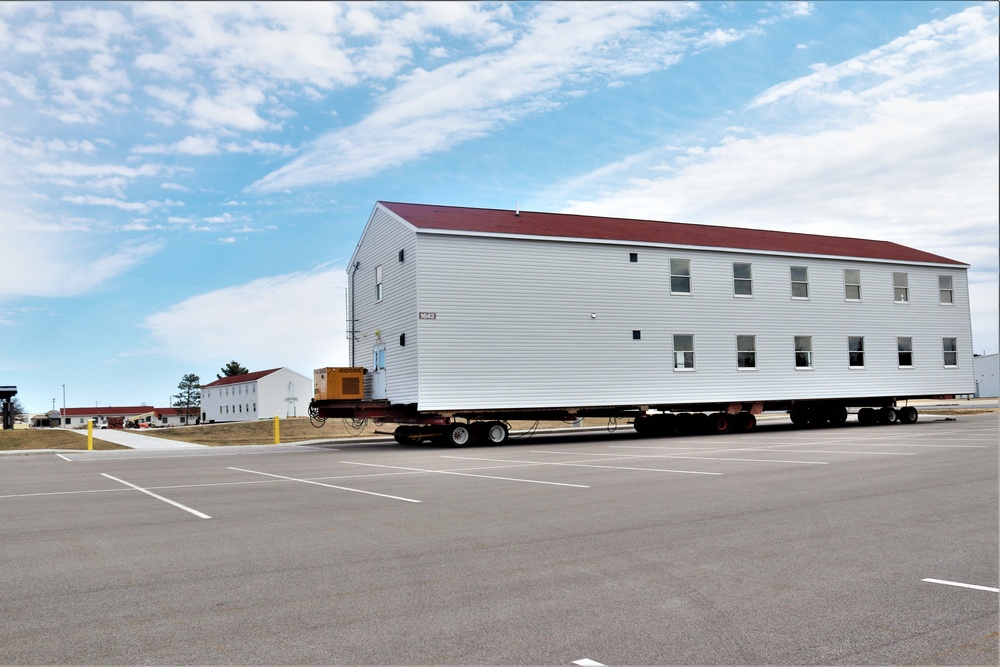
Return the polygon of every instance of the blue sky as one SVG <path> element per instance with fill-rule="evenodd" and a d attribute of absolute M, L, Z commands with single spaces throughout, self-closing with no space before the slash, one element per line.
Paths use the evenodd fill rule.
<path fill-rule="evenodd" d="M 0 384 L 17 384 L 22 402 L 31 413 L 66 406 L 167 404 L 183 374 L 196 373 L 207 383 L 232 358 L 253 370 L 285 366 L 309 376 L 316 367 L 347 364 L 344 305 L 345 265 L 377 200 L 607 215 L 875 238 L 894 241 L 970 263 L 974 351 L 994 354 L 998 348 L 998 5 L 993 2 L 893 2 L 359 3 L 0 3 Z"/>

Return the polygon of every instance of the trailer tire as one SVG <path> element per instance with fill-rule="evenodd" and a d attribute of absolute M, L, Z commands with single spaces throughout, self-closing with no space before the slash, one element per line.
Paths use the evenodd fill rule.
<path fill-rule="evenodd" d="M 721 435 L 727 434 L 731 429 L 733 425 L 733 416 L 726 413 L 719 412 L 712 415 L 711 418 L 711 432 Z"/>
<path fill-rule="evenodd" d="M 861 425 L 868 426 L 876 424 L 878 420 L 878 413 L 872 408 L 866 407 L 860 409 L 857 416 L 858 421 Z"/>
<path fill-rule="evenodd" d="M 831 425 L 836 426 L 841 426 L 846 423 L 848 416 L 847 408 L 842 406 L 838 406 L 830 409 L 828 418 Z"/>
<path fill-rule="evenodd" d="M 919 416 L 918 410 L 912 406 L 907 406 L 900 409 L 899 412 L 900 421 L 904 424 L 910 424 L 914 423 L 918 420 Z"/>
<path fill-rule="evenodd" d="M 487 424 L 485 431 L 486 439 L 489 444 L 496 445 L 502 445 L 507 443 L 509 439 L 509 429 L 503 422 L 495 421 Z"/>
<path fill-rule="evenodd" d="M 444 439 L 447 444 L 456 447 L 465 447 L 470 445 L 473 441 L 472 432 L 467 424 L 457 423 L 453 423 L 446 426 L 444 430 Z"/>
<path fill-rule="evenodd" d="M 882 407 L 878 413 L 878 419 L 879 423 L 889 425 L 898 423 L 899 419 L 899 414 L 893 407 Z"/>
<path fill-rule="evenodd" d="M 755 416 L 749 412 L 740 412 L 740 413 L 729 415 L 732 421 L 731 428 L 733 431 L 742 432 L 748 432 L 754 430 L 757 422 Z"/>
<path fill-rule="evenodd" d="M 798 409 L 794 409 L 789 413 L 789 417 L 793 425 L 803 427 L 808 425 L 809 423 L 808 413 L 804 410 Z"/>

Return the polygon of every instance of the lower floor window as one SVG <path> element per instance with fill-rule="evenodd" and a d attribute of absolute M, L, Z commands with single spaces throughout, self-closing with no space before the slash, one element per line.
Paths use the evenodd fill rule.
<path fill-rule="evenodd" d="M 738 368 L 745 369 L 751 369 L 756 368 L 755 336 L 751 335 L 737 335 L 737 362 Z"/>
<path fill-rule="evenodd" d="M 912 338 L 908 337 L 897 337 L 898 363 L 899 367 L 913 367 L 913 361 Z"/>
<path fill-rule="evenodd" d="M 794 336 L 795 368 L 812 368 L 813 363 L 812 356 L 812 336 Z"/>
<path fill-rule="evenodd" d="M 674 370 L 693 370 L 695 362 L 694 355 L 694 335 L 673 335 L 674 359 Z"/>
<path fill-rule="evenodd" d="M 849 367 L 854 368 L 862 368 L 865 366 L 864 345 L 864 337 L 852 337 L 848 338 L 849 360 Z"/>
<path fill-rule="evenodd" d="M 957 350 L 957 338 L 943 338 L 943 345 L 944 365 L 954 367 L 958 365 Z"/>

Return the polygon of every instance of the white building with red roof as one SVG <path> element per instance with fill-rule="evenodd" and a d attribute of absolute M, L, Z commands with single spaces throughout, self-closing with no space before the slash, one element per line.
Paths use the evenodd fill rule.
<path fill-rule="evenodd" d="M 308 408 L 313 389 L 312 380 L 287 368 L 276 368 L 239 375 L 225 377 L 201 386 L 202 423 L 250 421 L 275 417 L 286 418 L 308 416 Z"/>
<path fill-rule="evenodd" d="M 653 221 L 507 210 L 377 202 L 349 264 L 348 331 L 351 366 L 366 366 L 365 398 L 446 414 L 463 410 L 767 401 L 964 394 L 974 392 L 968 264 L 889 241 Z"/>

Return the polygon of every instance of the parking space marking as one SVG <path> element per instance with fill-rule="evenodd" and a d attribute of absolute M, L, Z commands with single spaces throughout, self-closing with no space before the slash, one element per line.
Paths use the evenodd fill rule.
<path fill-rule="evenodd" d="M 915 453 L 885 452 L 857 451 L 810 450 L 801 450 L 781 449 L 782 452 L 801 453 L 817 453 L 843 455 L 849 455 L 853 454 L 869 456 L 915 456 Z M 751 451 L 758 452 L 775 451 L 768 448 L 747 448 L 742 451 Z M 845 443 L 848 446 L 864 446 L 862 445 L 856 445 Z"/>
<path fill-rule="evenodd" d="M 166 450 L 162 450 L 146 455 L 135 455 L 136 449 L 122 455 L 112 456 L 104 456 L 107 452 L 81 452 L 81 458 L 69 458 L 61 454 L 55 455 L 69 462 L 86 463 L 99 463 L 123 460 L 127 461 L 157 459 L 202 458 L 216 456 L 255 456 L 262 455 L 320 453 L 324 451 L 339 451 L 326 449 L 324 450 L 300 448 L 251 452 L 243 451 L 221 451 L 216 448 L 209 451 L 202 450 L 195 453 L 177 453 Z"/>
<path fill-rule="evenodd" d="M 442 474 L 492 479 L 504 481 L 510 481 L 548 485 L 563 486 L 581 488 L 592 488 L 584 485 L 517 478 L 513 478 L 485 475 L 454 471 L 447 471 L 375 464 L 344 461 L 340 462 L 346 464 L 395 469 L 417 472 Z M 460 457 L 443 457 L 446 458 L 462 458 Z"/>
<path fill-rule="evenodd" d="M 182 504 L 143 488 L 105 473 L 101 473 L 102 476 L 125 485 L 143 493 L 157 499 L 204 519 L 209 519 L 213 518 L 208 515 L 193 509 Z"/>
<path fill-rule="evenodd" d="M 985 591 L 997 593 L 1000 589 L 992 587 L 954 582 L 943 580 L 928 578 L 920 580 L 923 582 L 939 584 Z"/>
<path fill-rule="evenodd" d="M 629 470 L 647 472 L 663 472 L 685 474 L 707 475 L 716 476 L 722 475 L 724 473 L 712 472 L 683 470 L 648 468 L 633 468 L 621 466 L 604 466 L 596 465 L 580 462 L 549 462 L 533 461 L 511 460 L 454 456 L 442 456 L 442 458 L 451 459 L 494 462 L 505 463 L 518 463 L 532 465 L 543 465 L 608 469 L 621 470 Z M 627 458 L 619 455 L 618 459 Z M 614 458 L 606 460 L 616 460 Z"/>
<path fill-rule="evenodd" d="M 712 457 L 707 455 L 697 456 L 668 454 L 660 455 L 638 454 L 626 454 L 622 455 L 616 455 L 616 458 L 662 459 L 685 459 L 709 461 L 730 461 L 741 462 L 798 464 L 811 465 L 825 465 L 829 462 L 821 461 L 806 461 L 763 459 L 731 458 Z M 605 454 L 561 451 L 534 451 L 530 453 L 547 454 L 571 454 L 581 456 L 608 456 Z M 746 450 L 749 451 L 762 451 L 760 450 Z"/>
<path fill-rule="evenodd" d="M 347 487 L 338 486 L 310 480 L 297 478 L 251 470 L 230 467 L 227 469 L 243 472 L 277 478 L 285 480 L 298 482 L 342 490 L 392 499 L 413 503 L 420 503 L 423 501 L 408 498 L 373 492 Z"/>
<path fill-rule="evenodd" d="M 602 663 L 586 658 L 573 661 L 573 664 L 579 667 L 607 667 Z"/>

